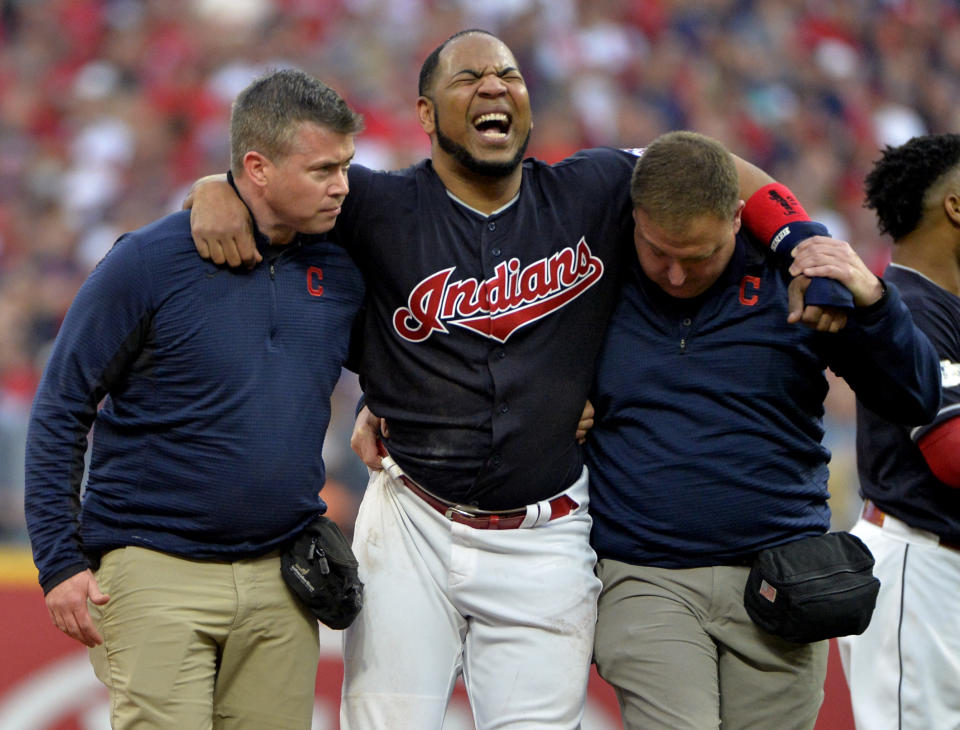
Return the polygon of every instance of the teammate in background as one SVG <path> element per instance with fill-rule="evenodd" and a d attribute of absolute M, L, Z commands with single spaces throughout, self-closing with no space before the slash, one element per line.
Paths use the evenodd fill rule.
<path fill-rule="evenodd" d="M 364 610 L 345 634 L 341 728 L 439 729 L 457 676 L 463 673 L 477 728 L 578 728 L 585 704 L 599 586 L 589 536 L 587 475 L 573 434 L 589 391 L 595 358 L 615 302 L 620 271 L 633 252 L 629 180 L 636 157 L 630 150 L 585 150 L 554 166 L 523 158 L 532 125 L 527 89 L 512 52 L 488 32 L 472 30 L 455 34 L 428 56 L 421 70 L 417 114 L 432 143 L 431 158 L 400 172 L 375 172 L 358 165 L 351 169 L 351 191 L 332 235 L 348 248 L 363 268 L 369 291 L 362 374 L 368 407 L 360 414 L 354 436 L 355 449 L 373 471 L 355 526 L 354 546 L 366 586 Z M 202 254 L 234 266 L 258 260 L 236 223 L 239 208 L 227 186 L 211 181 L 195 189 L 194 234 Z M 765 173 L 738 159 L 744 197 L 772 180 Z M 382 471 L 376 436 L 381 420 L 389 425 Z"/>
<path fill-rule="evenodd" d="M 914 138 L 897 148 L 888 147 L 866 179 L 866 205 L 876 211 L 880 231 L 894 239 L 892 262 L 883 278 L 898 286 L 919 327 L 926 333 L 939 353 L 942 385 L 942 407 L 931 425 L 912 428 L 888 421 L 879 412 L 858 404 L 857 460 L 861 494 L 865 500 L 862 516 L 853 530 L 872 550 L 881 587 L 871 625 L 863 635 L 841 638 L 838 643 L 851 694 L 857 730 L 925 730 L 960 727 L 960 614 L 957 609 L 960 586 L 960 134 L 944 134 Z"/>
<path fill-rule="evenodd" d="M 26 517 L 35 560 L 51 617 L 57 628 L 89 647 L 96 674 L 110 690 L 112 728 L 310 728 L 318 657 L 318 623 L 282 582 L 278 549 L 326 507 L 317 494 L 326 477 L 320 449 L 330 416 L 330 397 L 348 352 L 351 326 L 363 298 L 362 277 L 344 250 L 319 236 L 333 226 L 348 188 L 346 176 L 362 121 L 332 89 L 300 71 L 280 71 L 253 82 L 235 101 L 230 128 L 233 184 L 255 219 L 257 249 L 271 264 L 254 271 L 224 271 L 197 257 L 186 211 L 172 214 L 121 238 L 82 286 L 61 328 L 34 403 L 26 453 Z M 88 484 L 80 501 L 87 433 L 96 422 Z"/>
<path fill-rule="evenodd" d="M 799 244 L 788 274 L 771 255 L 739 235 L 743 211 L 733 158 L 719 142 L 688 131 L 659 136 L 638 160 L 631 184 L 637 253 L 600 354 L 593 396 L 596 424 L 587 437 L 586 460 L 591 476 L 592 542 L 599 558 L 598 574 L 602 581 L 595 649 L 598 671 L 617 691 L 625 726 L 633 730 L 703 730 L 707 728 L 813 728 L 822 702 L 828 643 L 794 644 L 764 632 L 751 621 L 742 603 L 749 566 L 758 551 L 829 530 L 827 450 L 821 445 L 826 366 L 845 378 L 863 401 L 895 422 L 929 422 L 939 403 L 936 353 L 913 323 L 894 286 L 885 287 L 845 242 L 818 236 Z M 834 277 L 852 292 L 855 305 L 840 332 L 821 332 L 800 325 L 800 280 L 790 284 L 790 275 Z"/>

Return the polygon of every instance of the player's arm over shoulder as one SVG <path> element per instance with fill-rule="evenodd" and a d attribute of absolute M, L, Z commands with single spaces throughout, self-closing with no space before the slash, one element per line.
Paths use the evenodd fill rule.
<path fill-rule="evenodd" d="M 774 178 L 760 168 L 741 158 L 736 155 L 732 155 L 739 179 L 741 199 L 746 201 L 756 192 L 761 188 L 772 183 L 776 182 Z"/>

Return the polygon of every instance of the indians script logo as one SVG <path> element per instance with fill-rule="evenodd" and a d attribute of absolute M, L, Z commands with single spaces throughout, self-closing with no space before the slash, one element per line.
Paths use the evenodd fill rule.
<path fill-rule="evenodd" d="M 448 333 L 447 325 L 454 325 L 472 330 L 486 337 L 503 343 L 517 330 L 564 307 L 597 283 L 604 272 L 603 262 L 592 253 L 585 239 L 581 238 L 575 247 L 565 248 L 549 257 L 536 261 L 521 269 L 519 260 L 514 258 L 496 265 L 494 276 L 482 282 L 475 279 L 450 281 L 454 267 L 438 271 L 419 282 L 410 293 L 406 307 L 400 307 L 394 312 L 393 323 L 396 332 L 409 342 L 423 342 L 434 332 Z"/>

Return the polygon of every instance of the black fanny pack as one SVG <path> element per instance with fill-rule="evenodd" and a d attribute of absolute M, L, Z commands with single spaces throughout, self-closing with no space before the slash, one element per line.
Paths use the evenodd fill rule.
<path fill-rule="evenodd" d="M 288 587 L 310 610 L 315 617 L 330 628 L 341 629 L 348 628 L 362 607 L 363 584 L 358 577 L 358 563 L 349 543 L 335 522 L 321 515 L 306 527 L 281 554 L 282 575 Z"/>
<path fill-rule="evenodd" d="M 797 643 L 806 643 L 847 635 L 863 633 L 869 624 L 875 605 L 880 582 L 872 573 L 874 558 L 864 543 L 849 532 L 831 532 L 820 536 L 804 538 L 787 544 L 761 551 L 753 563 L 744 591 L 744 605 L 751 619 L 767 632 Z"/>

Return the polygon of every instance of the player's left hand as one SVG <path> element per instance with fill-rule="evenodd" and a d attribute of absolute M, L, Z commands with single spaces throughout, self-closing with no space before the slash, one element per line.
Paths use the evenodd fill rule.
<path fill-rule="evenodd" d="M 351 438 L 351 447 L 369 469 L 376 471 L 382 470 L 381 457 L 379 453 L 378 444 L 381 435 L 389 436 L 385 420 L 375 416 L 368 407 L 364 406 L 357 416 Z"/>
<path fill-rule="evenodd" d="M 810 283 L 811 279 L 803 275 L 795 277 L 790 283 L 788 290 L 789 309 L 788 322 L 792 324 L 800 323 L 812 329 L 823 332 L 838 332 L 847 324 L 847 312 L 842 309 L 814 306 L 805 306 L 804 301 L 804 294 Z"/>
<path fill-rule="evenodd" d="M 585 442 L 588 431 L 593 427 L 594 423 L 595 410 L 591 402 L 587 400 L 579 420 L 576 432 L 576 440 L 580 445 Z"/>
<path fill-rule="evenodd" d="M 195 182 L 181 207 L 191 210 L 191 231 L 196 249 L 200 255 L 218 265 L 226 264 L 232 268 L 243 266 L 251 269 L 263 259 L 257 248 L 253 236 L 251 220 L 247 209 L 227 181 L 225 175 L 209 175 Z"/>

